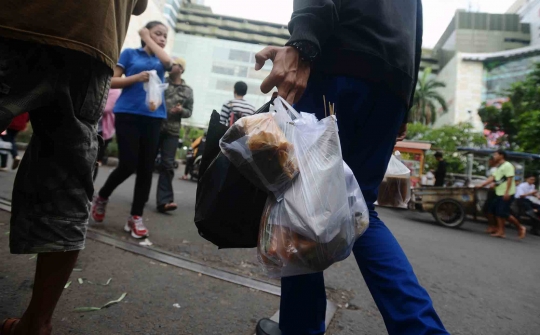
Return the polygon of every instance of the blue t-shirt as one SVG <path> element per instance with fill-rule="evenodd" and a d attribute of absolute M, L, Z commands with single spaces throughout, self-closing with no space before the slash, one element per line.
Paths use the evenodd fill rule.
<path fill-rule="evenodd" d="M 142 115 L 157 118 L 166 118 L 167 115 L 163 96 L 163 103 L 154 112 L 150 111 L 146 104 L 146 91 L 144 90 L 142 82 L 138 82 L 130 86 L 124 88 L 113 109 L 114 113 L 124 113 Z M 146 71 L 155 70 L 162 81 L 164 80 L 165 68 L 159 59 L 154 55 L 150 55 L 142 48 L 137 49 L 125 49 L 121 54 L 117 65 L 123 68 L 126 77 Z"/>

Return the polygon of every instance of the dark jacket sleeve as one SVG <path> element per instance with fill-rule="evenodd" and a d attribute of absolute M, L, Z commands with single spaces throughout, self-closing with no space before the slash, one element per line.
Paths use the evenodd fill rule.
<path fill-rule="evenodd" d="M 292 16 L 288 26 L 291 36 L 288 42 L 304 41 L 308 41 L 314 44 L 321 52 L 321 47 L 332 33 L 339 20 L 338 12 L 340 6 L 341 0 L 294 0 Z"/>
<path fill-rule="evenodd" d="M 410 97 L 409 106 L 409 111 L 413 104 L 414 96 L 419 74 L 422 51 L 422 47 L 423 39 L 422 40 L 423 32 L 423 11 L 422 0 L 417 0 L 417 16 L 416 33 L 415 68 L 415 75 L 413 79 L 413 89 Z M 403 123 L 407 123 L 408 119 L 408 112 L 407 112 L 404 119 Z"/>

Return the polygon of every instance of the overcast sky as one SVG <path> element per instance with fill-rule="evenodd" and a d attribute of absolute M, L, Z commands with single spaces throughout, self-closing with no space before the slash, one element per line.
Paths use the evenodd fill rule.
<path fill-rule="evenodd" d="M 453 16 L 456 9 L 468 9 L 470 5 L 473 11 L 478 11 L 494 13 L 504 13 L 512 4 L 516 0 L 423 0 L 424 12 L 424 47 L 433 47 L 448 25 Z M 212 7 L 213 13 L 247 18 L 257 20 L 286 24 L 289 20 L 292 9 L 293 0 L 205 0 L 205 5 Z"/>

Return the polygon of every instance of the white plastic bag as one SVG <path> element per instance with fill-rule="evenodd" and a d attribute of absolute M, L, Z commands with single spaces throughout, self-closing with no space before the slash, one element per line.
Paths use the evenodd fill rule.
<path fill-rule="evenodd" d="M 220 147 L 222 152 L 239 170 L 245 177 L 260 188 L 273 194 L 277 200 L 281 200 L 285 191 L 291 186 L 293 180 L 298 174 L 298 170 L 293 146 L 275 120 L 276 114 L 262 113 L 239 119 L 225 134 L 220 141 Z"/>
<path fill-rule="evenodd" d="M 335 117 L 331 116 L 319 121 L 310 116 L 304 117 L 296 112 L 282 98 L 277 98 L 274 102 L 280 126 L 284 126 L 284 132 L 294 145 L 300 173 L 285 193 L 282 201 L 278 202 L 269 197 L 261 222 L 258 250 L 259 259 L 266 273 L 272 277 L 280 277 L 318 272 L 327 268 L 332 264 L 349 256 L 357 236 L 356 221 L 349 204 L 348 190 Z M 364 223 L 367 216 L 358 201 L 359 211 Z M 287 112 L 284 107 L 297 118 L 287 120 Z M 362 196 L 358 189 L 357 195 Z"/>
<path fill-rule="evenodd" d="M 163 102 L 163 92 L 167 89 L 168 85 L 167 83 L 163 83 L 157 74 L 156 70 L 148 70 L 149 76 L 149 81 L 143 84 L 144 89 L 147 93 L 146 96 L 146 102 L 148 109 L 152 112 L 156 111 Z"/>
<path fill-rule="evenodd" d="M 396 153 L 392 155 L 386 171 L 385 176 L 379 188 L 378 201 L 377 199 L 378 205 L 383 206 L 403 208 L 407 208 L 410 198 L 410 189 L 411 185 L 410 180 L 410 170 L 397 158 L 401 156 L 398 150 Z"/>

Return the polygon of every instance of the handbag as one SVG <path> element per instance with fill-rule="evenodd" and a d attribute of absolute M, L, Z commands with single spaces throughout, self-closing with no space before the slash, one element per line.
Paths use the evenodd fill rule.
<path fill-rule="evenodd" d="M 219 122 L 219 114 L 214 110 L 211 116 L 207 134 L 206 147 L 202 157 L 196 195 L 195 216 L 194 220 L 200 236 L 211 242 L 220 248 L 253 248 L 257 246 L 259 226 L 266 200 L 268 196 L 266 192 L 258 188 L 242 175 L 239 171 L 221 152 L 219 141 L 229 128 Z M 260 108 L 256 113 L 268 113 L 273 99 Z"/>

